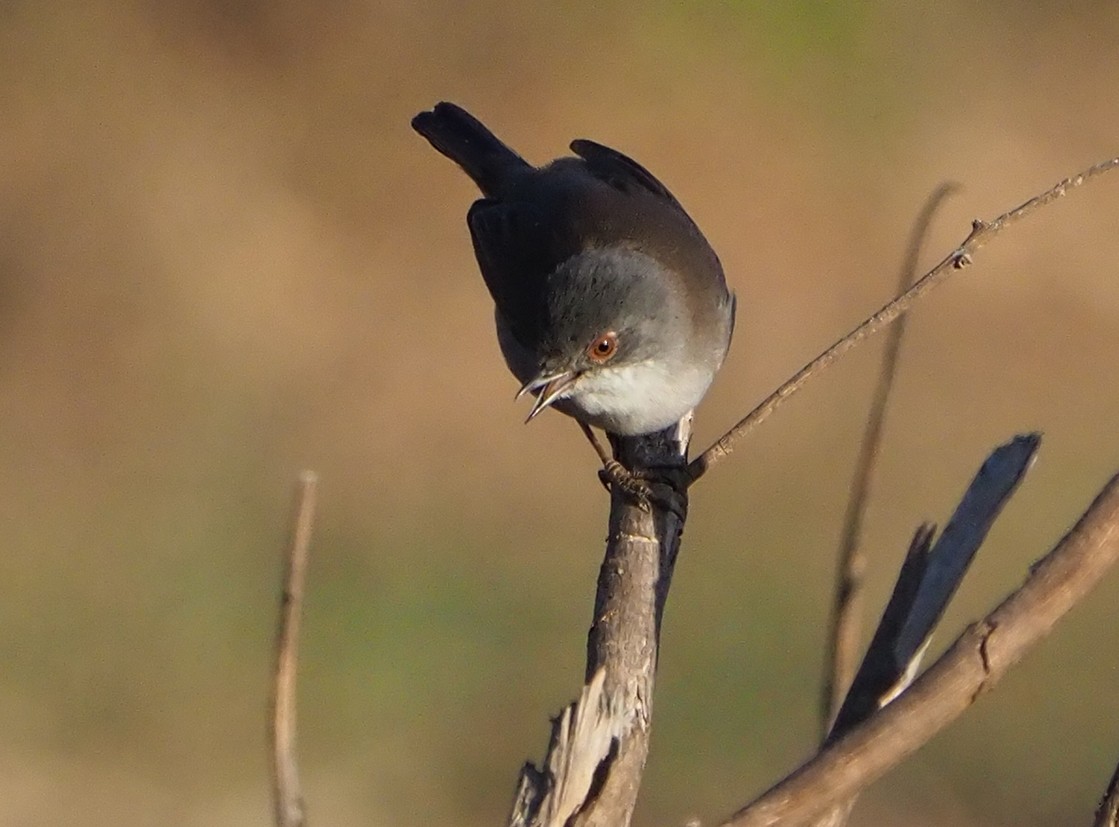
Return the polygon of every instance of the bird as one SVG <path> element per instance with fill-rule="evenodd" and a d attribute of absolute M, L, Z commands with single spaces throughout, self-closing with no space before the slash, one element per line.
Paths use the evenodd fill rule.
<path fill-rule="evenodd" d="M 506 364 L 521 385 L 516 396 L 535 395 L 526 423 L 550 407 L 577 420 L 594 443 L 590 425 L 615 438 L 662 432 L 689 414 L 705 395 L 726 356 L 734 327 L 736 299 L 728 288 L 721 263 L 701 231 L 671 192 L 647 169 L 619 151 L 590 140 L 573 140 L 572 153 L 537 168 L 521 157 L 465 109 L 446 101 L 414 116 L 411 126 L 443 155 L 455 162 L 478 187 L 482 196 L 469 207 L 466 219 L 481 275 L 494 303 L 498 342 Z"/>

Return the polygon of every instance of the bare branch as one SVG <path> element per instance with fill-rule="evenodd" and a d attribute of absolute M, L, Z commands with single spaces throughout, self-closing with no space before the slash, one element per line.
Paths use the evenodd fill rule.
<path fill-rule="evenodd" d="M 900 693 L 899 683 L 908 675 L 911 683 L 916 665 L 945 609 L 994 521 L 1033 463 L 1040 444 L 1040 435 L 1032 434 L 1018 437 L 994 450 L 981 467 L 969 486 L 939 539 L 932 544 L 934 528 L 927 524 L 918 529 L 899 574 L 898 580 L 874 637 L 827 741 L 835 741 Z"/>
<path fill-rule="evenodd" d="M 992 452 L 973 479 L 939 540 L 933 545 L 934 525 L 924 524 L 916 532 L 874 636 L 824 744 L 837 740 L 909 688 L 916 675 L 934 628 L 996 518 L 1034 460 L 1041 439 L 1037 434 L 1018 437 Z M 836 805 L 830 812 L 813 820 L 814 827 L 842 827 L 856 802 L 854 797 Z"/>
<path fill-rule="evenodd" d="M 895 656 L 901 664 L 911 658 L 924 646 L 994 521 L 1019 485 L 1024 475 L 1034 462 L 1042 438 L 1036 433 L 1017 437 L 996 449 L 984 463 L 930 552 L 927 569 L 907 614 L 904 626 L 898 630 L 895 645 Z"/>
<path fill-rule="evenodd" d="M 904 659 L 896 656 L 895 644 L 928 571 L 930 550 L 936 530 L 935 524 L 925 523 L 920 526 L 915 533 L 899 572 L 897 580 L 874 636 L 825 742 L 833 741 L 861 723 L 898 693 L 895 688 L 904 680 L 907 687 L 916 675 L 909 667 L 915 656 L 920 657 L 921 650 Z"/>
<path fill-rule="evenodd" d="M 840 708 L 830 733 L 825 734 L 825 744 L 829 734 L 834 738 L 862 722 L 888 701 L 890 692 L 895 694 L 909 687 L 914 677 L 923 649 L 911 662 L 912 668 L 895 668 L 891 641 L 905 621 L 905 617 L 927 569 L 930 546 L 936 529 L 934 524 L 926 523 L 917 529 L 900 570 L 896 584 L 865 658 Z M 857 800 L 857 794 L 834 805 L 811 820 L 811 827 L 843 827 L 847 822 Z"/>
<path fill-rule="evenodd" d="M 302 827 L 306 819 L 296 757 L 296 685 L 299 636 L 304 590 L 317 491 L 317 475 L 306 470 L 300 476 L 296 492 L 286 562 L 285 578 L 277 626 L 275 676 L 271 708 L 271 739 L 275 822 L 278 827 Z"/>
<path fill-rule="evenodd" d="M 724 827 L 804 824 L 858 792 L 935 735 L 998 683 L 1007 670 L 1048 633 L 1055 623 L 1093 588 L 1119 557 L 1119 474 L 1111 479 L 1079 521 L 1049 554 L 1032 566 L 1025 583 L 984 619 L 969 626 L 946 653 L 901 695 L 848 734 L 823 748 L 816 756 L 725 822 Z"/>
<path fill-rule="evenodd" d="M 871 484 L 882 440 L 886 409 L 895 378 L 900 348 L 907 325 L 907 317 L 904 313 L 887 333 L 877 385 L 872 399 L 851 486 L 838 556 L 836 586 L 826 652 L 821 702 L 821 723 L 824 737 L 828 732 L 854 675 L 861 628 L 863 575 L 866 567 L 866 560 L 861 548 L 862 525 L 869 497 Z M 895 293 L 900 294 L 910 286 L 916 274 L 921 248 L 936 211 L 948 196 L 958 189 L 958 184 L 944 182 L 930 194 L 914 222 Z"/>
<path fill-rule="evenodd" d="M 563 825 L 582 808 L 591 791 L 595 773 L 616 747 L 616 742 L 629 728 L 629 723 L 612 709 L 604 692 L 605 670 L 599 670 L 584 687 L 579 699 L 568 706 L 553 722 L 552 734 L 543 773 L 528 763 L 523 768 L 509 821 L 510 827 L 526 827 L 531 823 L 546 825 Z"/>
<path fill-rule="evenodd" d="M 528 764 L 522 771 L 508 824 L 514 827 L 626 827 L 632 815 L 647 755 L 661 620 L 679 547 L 687 489 L 677 481 L 683 473 L 691 422 L 690 415 L 676 428 L 644 437 L 612 438 L 616 458 L 626 468 L 639 473 L 666 474 L 674 493 L 682 499 L 684 508 L 670 509 L 654 501 L 641 504 L 619 487 L 612 488 L 609 538 L 598 581 L 593 622 L 587 639 L 586 685 L 579 701 L 569 706 L 554 724 L 550 746 L 541 770 Z"/>
<path fill-rule="evenodd" d="M 1119 765 L 1117 765 L 1109 783 L 1107 789 L 1096 810 L 1093 827 L 1119 827 Z"/>
<path fill-rule="evenodd" d="M 1026 217 L 1046 205 L 1119 165 L 1119 156 L 1100 163 L 1079 174 L 1063 180 L 1053 187 L 989 222 L 976 219 L 969 234 L 957 249 L 953 251 L 904 293 L 887 304 L 802 368 L 710 447 L 692 461 L 688 468 L 689 480 L 694 483 L 713 465 L 729 454 L 737 441 L 751 431 L 808 381 L 861 341 L 880 331 L 946 279 L 952 272 L 970 264 L 975 253 L 1008 226 Z"/>

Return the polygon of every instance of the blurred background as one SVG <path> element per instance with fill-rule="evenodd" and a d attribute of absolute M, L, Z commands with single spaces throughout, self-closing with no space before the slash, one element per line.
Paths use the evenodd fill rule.
<path fill-rule="evenodd" d="M 409 129 L 411 115 L 443 98 L 467 106 L 532 161 L 551 160 L 575 137 L 591 137 L 631 153 L 672 187 L 720 254 L 740 305 L 733 352 L 697 418 L 699 450 L 789 374 L 889 297 L 912 219 L 928 192 L 946 178 L 965 185 L 939 215 L 924 259 L 929 266 L 962 240 L 973 217 L 991 217 L 1119 149 L 1119 8 L 1112 2 L 560 3 L 195 0 L 5 4 L 0 11 L 0 511 L 8 540 L 0 561 L 0 792 L 6 825 L 270 825 L 264 710 L 288 506 L 296 473 L 310 467 L 322 476 L 301 666 L 301 755 L 311 824 L 498 824 L 505 816 L 520 763 L 543 756 L 550 716 L 577 693 L 607 510 L 591 451 L 569 419 L 549 413 L 528 426 L 493 337 L 491 307 L 474 263 L 463 216 L 475 194 L 468 179 Z M 914 312 L 868 520 L 870 624 L 884 601 L 913 528 L 923 519 L 945 520 L 987 451 L 1019 431 L 1045 431 L 1040 460 L 994 530 L 942 626 L 940 648 L 1017 584 L 1119 467 L 1119 178 L 1107 178 L 1007 232 Z M 881 342 L 871 342 L 812 384 L 697 487 L 666 622 L 651 757 L 636 824 L 715 823 L 811 752 L 836 541 Z M 1114 575 L 990 696 L 864 796 L 853 824 L 1050 825 L 1086 823 L 1119 755 L 1119 579 Z"/>

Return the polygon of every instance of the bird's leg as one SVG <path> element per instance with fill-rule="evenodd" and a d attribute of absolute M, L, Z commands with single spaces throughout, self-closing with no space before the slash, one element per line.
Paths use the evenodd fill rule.
<path fill-rule="evenodd" d="M 590 426 L 577 420 L 582 431 L 597 454 L 602 465 L 598 473 L 599 480 L 609 493 L 612 484 L 618 484 L 623 490 L 627 490 L 623 481 L 622 476 L 630 473 L 611 456 L 600 442 Z M 638 491 L 631 492 L 637 497 Z M 633 483 L 639 482 L 634 478 Z"/>
<path fill-rule="evenodd" d="M 609 491 L 616 488 L 635 500 L 643 510 L 648 511 L 651 503 L 672 512 L 683 522 L 687 512 L 686 484 L 682 475 L 683 469 L 668 466 L 644 469 L 639 472 L 631 471 L 608 452 L 588 425 L 579 421 L 580 427 L 603 464 L 598 474 L 601 483 Z"/>
<path fill-rule="evenodd" d="M 614 486 L 633 497 L 647 511 L 649 500 L 653 493 L 649 485 L 627 469 L 606 450 L 590 427 L 582 422 L 578 424 L 597 454 L 602 465 L 598 472 L 598 479 L 609 493 Z"/>

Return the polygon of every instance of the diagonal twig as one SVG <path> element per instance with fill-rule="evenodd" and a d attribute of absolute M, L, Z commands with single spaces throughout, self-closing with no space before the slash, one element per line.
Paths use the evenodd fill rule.
<path fill-rule="evenodd" d="M 275 674 L 272 699 L 270 736 L 271 740 L 275 822 L 278 827 L 302 827 L 306 818 L 296 758 L 296 684 L 299 636 L 304 590 L 317 491 L 317 475 L 308 470 L 300 475 L 295 496 L 289 544 L 287 548 L 285 577 L 277 626 Z"/>
<path fill-rule="evenodd" d="M 899 355 L 908 317 L 904 313 L 887 332 L 878 379 L 869 410 L 847 504 L 838 558 L 836 583 L 827 643 L 821 701 L 822 734 L 826 736 L 854 675 L 861 627 L 863 575 L 866 567 L 866 560 L 861 548 L 862 526 L 883 434 L 886 409 L 895 378 Z M 936 211 L 948 196 L 959 189 L 957 184 L 946 182 L 938 186 L 927 198 L 914 223 L 899 276 L 896 293 L 900 294 L 908 288 L 916 275 L 920 251 Z"/>
<path fill-rule="evenodd" d="M 1046 556 L 1032 566 L 1025 583 L 982 620 L 969 626 L 942 656 L 901 695 L 842 738 L 824 747 L 817 755 L 726 821 L 722 827 L 752 827 L 756 825 L 801 824 L 850 798 L 940 731 L 998 683 L 1002 676 L 1099 582 L 1119 559 L 1119 474 L 1108 482 L 1078 522 Z"/>
<path fill-rule="evenodd" d="M 884 328 L 930 291 L 948 278 L 951 273 L 971 263 L 973 255 L 1008 226 L 1030 215 L 1040 208 L 1062 197 L 1072 190 L 1119 166 L 1119 156 L 1097 164 L 1078 174 L 1065 179 L 1049 189 L 989 222 L 978 219 L 974 220 L 969 234 L 959 246 L 923 276 L 907 291 L 884 306 L 802 368 L 687 466 L 689 480 L 693 483 L 703 476 L 709 468 L 731 453 L 735 443 L 773 413 L 786 399 L 797 391 L 813 376 L 832 364 L 855 345 Z"/>

